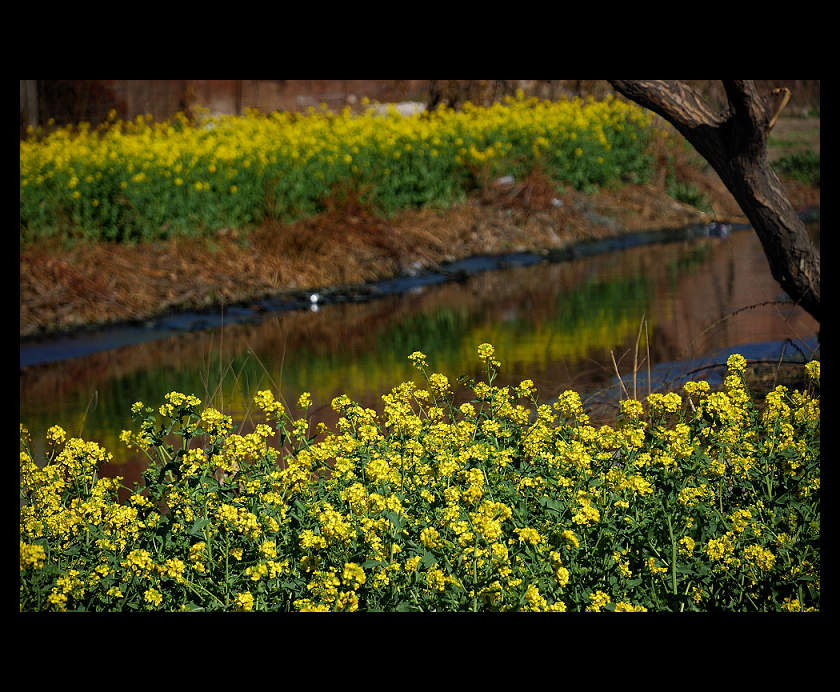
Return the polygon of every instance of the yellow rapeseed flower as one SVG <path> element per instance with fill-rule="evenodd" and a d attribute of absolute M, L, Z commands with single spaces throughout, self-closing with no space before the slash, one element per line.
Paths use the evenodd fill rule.
<path fill-rule="evenodd" d="M 235 598 L 234 603 L 236 610 L 243 611 L 249 611 L 253 609 L 254 601 L 253 595 L 249 592 L 239 592 Z"/>

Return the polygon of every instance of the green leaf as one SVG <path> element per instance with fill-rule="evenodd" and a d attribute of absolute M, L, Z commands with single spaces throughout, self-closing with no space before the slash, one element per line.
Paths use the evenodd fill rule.
<path fill-rule="evenodd" d="M 425 568 L 429 568 L 433 564 L 437 563 L 437 559 L 434 554 L 426 550 L 421 558 L 421 562 Z"/>
<path fill-rule="evenodd" d="M 401 529 L 405 523 L 404 518 L 392 511 L 388 511 L 384 515 L 391 523 L 396 529 Z"/>
<path fill-rule="evenodd" d="M 200 538 L 204 538 L 203 530 L 209 523 L 210 520 L 207 518 L 199 518 L 194 521 L 192 527 L 188 530 L 188 534 Z"/>
<path fill-rule="evenodd" d="M 548 496 L 544 496 L 540 499 L 539 504 L 543 507 L 558 513 L 563 512 L 566 508 L 565 504 Z"/>

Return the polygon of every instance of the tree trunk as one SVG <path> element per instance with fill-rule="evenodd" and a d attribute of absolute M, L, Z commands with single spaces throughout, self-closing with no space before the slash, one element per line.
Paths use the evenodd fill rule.
<path fill-rule="evenodd" d="M 729 106 L 721 113 L 715 114 L 700 94 L 681 82 L 669 80 L 608 80 L 615 89 L 629 99 L 660 115 L 673 125 L 712 166 L 738 203 L 760 239 L 773 276 L 789 296 L 820 322 L 820 254 L 812 242 L 802 221 L 789 201 L 777 176 L 767 158 L 766 138 L 790 94 L 777 93 L 776 105 L 770 104 L 758 94 L 752 80 L 723 80 Z"/>

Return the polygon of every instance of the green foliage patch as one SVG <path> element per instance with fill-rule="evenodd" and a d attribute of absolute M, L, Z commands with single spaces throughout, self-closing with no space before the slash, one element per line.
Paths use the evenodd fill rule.
<path fill-rule="evenodd" d="M 820 155 L 812 151 L 806 151 L 782 157 L 773 164 L 778 173 L 808 184 L 820 186 Z"/>

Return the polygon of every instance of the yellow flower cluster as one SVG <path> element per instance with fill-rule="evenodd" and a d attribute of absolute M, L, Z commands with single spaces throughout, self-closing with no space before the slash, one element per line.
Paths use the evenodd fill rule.
<path fill-rule="evenodd" d="M 409 356 L 429 385 L 405 382 L 383 395 L 383 415 L 341 396 L 332 401 L 339 423 L 319 438 L 295 440 L 288 432 L 297 424 L 267 389 L 256 393 L 255 402 L 281 432 L 280 449 L 272 448 L 273 427 L 259 422 L 249 434 L 231 434 L 231 419 L 187 396 L 170 391 L 163 405 L 165 416 L 183 432 L 184 448 L 170 454 L 162 443 L 156 447 L 164 460 L 144 472 L 145 484 L 119 502 L 120 479 L 97 478 L 96 471 L 109 457 L 98 445 L 70 438 L 57 426 L 48 431 L 50 462 L 40 467 L 31 458 L 25 429 L 21 427 L 20 607 L 66 610 L 83 604 L 93 608 L 340 611 L 429 609 L 631 612 L 662 608 L 725 609 L 747 601 L 757 609 L 809 609 L 819 603 L 819 480 L 818 398 L 779 387 L 768 395 L 759 416 L 744 388 L 745 361 L 732 357 L 722 391 L 714 392 L 699 382 L 683 388 L 685 397 L 661 395 L 624 403 L 616 427 L 590 425 L 577 393 L 568 391 L 531 411 L 516 402 L 534 393 L 530 379 L 513 388 L 493 385 L 498 363 L 493 345 L 484 342 L 476 353 L 488 372 L 488 381 L 474 384 L 472 401 L 458 405 L 446 376 L 431 372 L 421 351 Z M 138 402 L 133 413 L 152 418 L 146 433 L 161 438 L 153 410 Z M 211 439 L 207 447 L 193 445 L 200 430 Z M 796 507 L 782 505 L 778 497 L 796 499 Z"/>
<path fill-rule="evenodd" d="M 20 142 L 21 226 L 36 237 L 38 223 L 58 226 L 60 213 L 82 225 L 85 231 L 109 238 L 160 236 L 199 217 L 212 228 L 243 224 L 259 213 L 287 217 L 316 210 L 317 201 L 338 181 L 356 181 L 389 208 L 452 198 L 466 175 L 478 175 L 481 168 L 498 175 L 539 165 L 572 185 L 599 184 L 645 166 L 651 119 L 649 112 L 620 100 L 547 102 L 535 99 L 511 98 L 486 109 L 467 104 L 459 111 L 446 108 L 406 117 L 393 113 L 383 118 L 373 106 L 365 113 L 316 111 L 300 114 L 277 112 L 265 115 L 250 109 L 242 116 L 188 118 L 180 113 L 170 121 L 156 123 L 142 116 L 124 123 L 113 119 L 94 129 L 87 124 L 38 132 Z"/>
<path fill-rule="evenodd" d="M 477 350 L 479 358 L 487 364 L 497 368 L 500 367 L 500 362 L 493 358 L 495 351 L 494 347 L 490 344 L 484 343 L 479 345 Z"/>
<path fill-rule="evenodd" d="M 43 567 L 46 559 L 46 553 L 44 547 L 39 544 L 30 544 L 20 540 L 20 572 L 29 569 L 39 569 Z"/>
<path fill-rule="evenodd" d="M 161 416 L 170 417 L 174 417 L 176 412 L 180 412 L 183 416 L 192 409 L 194 409 L 201 405 L 201 400 L 192 395 L 187 395 L 177 392 L 170 392 L 164 396 L 166 403 L 159 408 L 159 412 Z"/>
<path fill-rule="evenodd" d="M 223 414 L 214 408 L 208 407 L 201 412 L 200 419 L 201 429 L 213 440 L 224 437 L 232 430 L 232 418 Z"/>
<path fill-rule="evenodd" d="M 273 393 L 269 390 L 262 390 L 257 392 L 254 398 L 254 402 L 261 411 L 265 412 L 266 421 L 276 420 L 285 413 L 285 408 L 281 403 L 276 401 Z"/>

